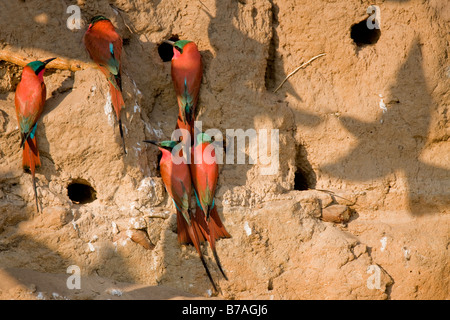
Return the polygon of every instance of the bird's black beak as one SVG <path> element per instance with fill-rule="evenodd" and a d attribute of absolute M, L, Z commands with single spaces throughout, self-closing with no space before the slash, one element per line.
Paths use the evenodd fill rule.
<path fill-rule="evenodd" d="M 164 40 L 163 42 L 168 44 L 172 46 L 181 53 L 182 53 L 182 49 L 177 46 L 176 47 L 176 42 L 175 42 L 171 40 Z"/>
<path fill-rule="evenodd" d="M 57 58 L 51 58 L 49 59 L 48 59 L 44 61 L 43 60 L 44 65 L 46 65 L 50 62 L 56 59 Z"/>
<path fill-rule="evenodd" d="M 142 142 L 150 143 L 158 147 L 160 147 L 160 143 L 156 141 L 150 140 L 145 140 Z"/>
<path fill-rule="evenodd" d="M 175 46 L 175 42 L 170 40 L 164 40 L 163 42 L 172 45 L 170 46 Z"/>

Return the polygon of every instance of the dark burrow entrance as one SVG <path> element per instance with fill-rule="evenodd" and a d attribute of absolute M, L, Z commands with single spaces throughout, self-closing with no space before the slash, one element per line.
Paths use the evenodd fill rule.
<path fill-rule="evenodd" d="M 272 35 L 269 46 L 269 55 L 267 61 L 265 76 L 265 86 L 266 90 L 271 91 L 275 89 L 277 85 L 276 72 L 276 63 L 280 57 L 277 57 L 277 51 L 279 44 L 279 38 L 277 32 L 277 28 L 279 24 L 278 15 L 279 11 L 279 7 L 270 0 L 272 6 L 271 10 L 272 16 Z"/>
<path fill-rule="evenodd" d="M 298 190 L 302 191 L 305 190 L 314 189 L 316 185 L 316 175 L 312 167 L 307 158 L 307 152 L 303 145 L 298 145 L 296 152 L 296 170 L 294 180 L 294 190 Z"/>
<path fill-rule="evenodd" d="M 173 46 L 167 43 L 163 42 L 158 46 L 158 51 L 159 55 L 163 62 L 166 62 L 171 61 L 171 60 L 173 56 Z M 175 41 L 174 42 L 179 40 L 179 39 L 178 35 L 174 35 L 167 40 Z"/>
<path fill-rule="evenodd" d="M 91 186 L 89 182 L 83 179 L 77 179 L 70 182 L 67 188 L 69 198 L 73 203 L 78 204 L 86 204 L 92 202 L 97 199 L 97 193 L 93 187 Z"/>
<path fill-rule="evenodd" d="M 350 35 L 353 40 L 358 47 L 361 47 L 367 45 L 372 45 L 376 43 L 379 39 L 381 35 L 381 31 L 373 25 L 372 19 L 368 21 L 370 17 L 365 19 L 358 23 L 351 25 L 351 31 Z"/>
<path fill-rule="evenodd" d="M 159 151 L 157 156 L 157 160 L 156 164 L 157 162 L 156 175 L 154 176 L 158 177 L 161 177 L 160 166 L 160 161 L 162 157 L 162 153 L 163 152 Z"/>

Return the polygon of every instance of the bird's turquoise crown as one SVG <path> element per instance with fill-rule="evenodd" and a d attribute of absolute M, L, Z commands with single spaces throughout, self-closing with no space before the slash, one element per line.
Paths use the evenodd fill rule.
<path fill-rule="evenodd" d="M 173 149 L 178 143 L 177 141 L 167 140 L 166 141 L 162 141 L 160 142 L 160 146 L 164 148 L 168 148 Z"/>
<path fill-rule="evenodd" d="M 37 75 L 43 70 L 44 70 L 47 64 L 57 58 L 51 58 L 44 61 L 38 61 L 40 60 L 34 61 L 33 61 L 27 64 L 35 73 Z"/>
<path fill-rule="evenodd" d="M 208 134 L 204 133 L 199 133 L 197 136 L 197 143 L 199 144 L 203 144 L 201 143 L 207 142 L 211 143 L 212 141 L 211 137 Z"/>
<path fill-rule="evenodd" d="M 94 16 L 91 20 L 90 23 L 91 25 L 94 24 L 99 21 L 104 20 L 110 20 L 105 17 L 101 15 L 96 15 L 98 16 Z"/>
<path fill-rule="evenodd" d="M 43 69 L 45 68 L 45 64 L 43 62 L 39 61 L 33 61 L 27 64 L 27 66 L 28 66 L 37 74 Z"/>
<path fill-rule="evenodd" d="M 181 53 L 183 52 L 183 49 L 185 45 L 193 41 L 187 40 L 179 40 L 174 43 L 174 47 Z"/>

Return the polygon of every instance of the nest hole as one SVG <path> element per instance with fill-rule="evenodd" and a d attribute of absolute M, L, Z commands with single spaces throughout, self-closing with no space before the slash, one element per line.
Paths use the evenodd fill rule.
<path fill-rule="evenodd" d="M 305 190 L 314 189 L 316 185 L 316 175 L 312 167 L 307 158 L 307 152 L 303 145 L 298 145 L 296 152 L 296 171 L 294 175 L 294 190 L 304 191 Z"/>
<path fill-rule="evenodd" d="M 163 42 L 158 46 L 158 51 L 159 55 L 163 62 L 166 62 L 171 61 L 171 60 L 173 56 L 173 46 L 167 43 Z M 174 41 L 178 41 L 179 39 L 178 35 L 173 35 L 173 36 L 169 38 L 169 40 Z"/>
<path fill-rule="evenodd" d="M 350 35 L 353 40 L 358 47 L 361 47 L 367 45 L 373 45 L 377 43 L 381 35 L 381 30 L 372 25 L 369 29 L 369 27 L 372 23 L 372 21 L 368 21 L 369 18 L 367 18 L 358 23 L 351 25 L 351 31 Z"/>
<path fill-rule="evenodd" d="M 162 153 L 160 150 L 157 156 L 157 162 L 156 175 L 157 177 L 161 177 L 160 166 L 160 161 L 162 157 Z"/>
<path fill-rule="evenodd" d="M 67 189 L 69 198 L 73 203 L 78 204 L 85 204 L 93 202 L 97 199 L 97 193 L 93 187 L 91 186 L 89 182 L 83 179 L 78 179 L 73 181 L 68 185 Z"/>
<path fill-rule="evenodd" d="M 129 38 L 123 38 L 122 42 L 123 40 L 123 46 L 128 46 L 130 43 L 131 39 Z"/>
<path fill-rule="evenodd" d="M 296 173 L 295 171 L 294 184 L 294 190 L 299 190 L 301 191 L 310 189 L 307 179 L 305 175 L 301 169 L 297 169 Z"/>
<path fill-rule="evenodd" d="M 268 291 L 272 291 L 273 289 L 273 280 L 271 277 L 268 282 L 268 289 L 267 287 Z"/>

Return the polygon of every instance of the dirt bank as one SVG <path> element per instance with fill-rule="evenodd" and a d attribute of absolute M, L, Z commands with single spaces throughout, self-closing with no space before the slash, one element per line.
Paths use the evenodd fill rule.
<path fill-rule="evenodd" d="M 175 211 L 165 191 L 157 167 L 158 151 L 141 141 L 169 139 L 176 123 L 177 105 L 170 75 L 170 62 L 162 62 L 157 46 L 173 35 L 196 42 L 202 54 L 204 72 L 199 105 L 203 129 L 218 128 L 226 137 L 226 129 L 279 130 L 279 168 L 272 174 L 262 174 L 267 166 L 258 155 L 254 164 L 221 164 L 216 205 L 232 238 L 218 242 L 218 251 L 230 281 L 225 281 L 213 264 L 212 254 L 205 245 L 204 251 L 225 299 L 449 299 L 450 169 L 449 126 L 450 82 L 449 39 L 450 6 L 443 1 L 300 1 L 296 0 L 108 1 L 30 1 L 1 1 L 0 50 L 8 50 L 35 60 L 56 57 L 90 62 L 81 40 L 91 17 L 100 13 L 111 19 L 124 39 L 123 88 L 126 106 L 123 119 L 129 155 L 122 155 L 120 135 L 108 100 L 108 86 L 102 74 L 93 67 L 75 72 L 51 69 L 45 73 L 48 100 L 36 133 L 43 166 L 37 170 L 38 192 L 44 211 L 36 215 L 30 175 L 21 170 L 20 138 L 14 108 L 14 93 L 23 68 L 0 60 L 0 284 L 0 298 L 27 299 L 46 291 L 45 298 L 63 297 L 93 299 L 121 298 L 107 292 L 117 286 L 130 299 L 209 297 L 212 289 L 194 249 L 177 245 Z M 379 37 L 373 44 L 358 45 L 351 36 L 351 27 L 368 17 L 367 8 L 374 3 L 380 8 L 381 26 Z M 337 223 L 322 221 L 323 208 L 339 204 L 348 206 L 349 221 Z M 67 267 L 77 265 L 86 284 L 78 294 L 66 288 Z M 81 29 L 69 30 L 66 25 L 69 4 L 77 4 L 81 10 Z M 68 186 L 74 184 L 91 186 L 82 204 L 69 199 Z M 297 67 L 319 53 L 327 53 L 293 75 L 275 94 L 274 89 Z M 145 231 L 151 245 L 147 249 L 129 239 L 133 230 Z"/>

